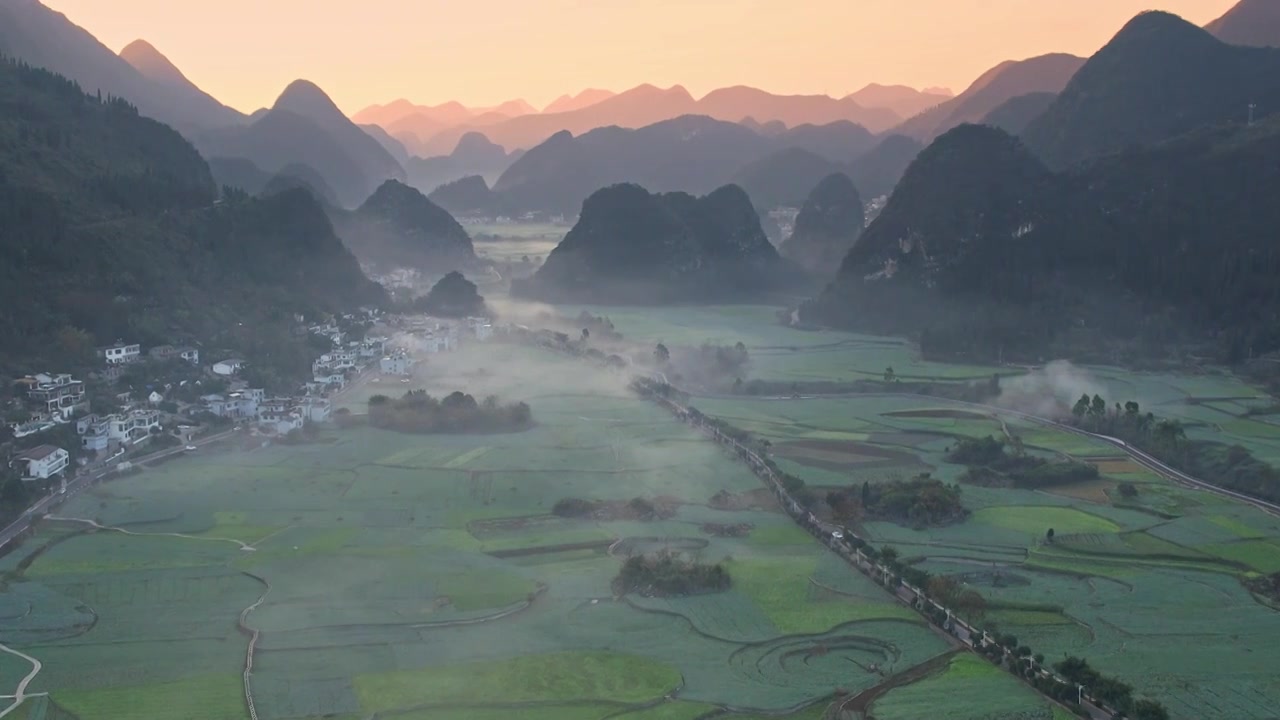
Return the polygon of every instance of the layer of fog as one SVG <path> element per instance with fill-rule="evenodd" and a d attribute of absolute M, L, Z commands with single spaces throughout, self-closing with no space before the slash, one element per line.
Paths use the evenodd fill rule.
<path fill-rule="evenodd" d="M 1080 368 L 1065 360 L 1056 360 L 1026 375 L 1001 380 L 1001 393 L 993 403 L 999 406 L 1039 416 L 1052 418 L 1069 416 L 1074 405 L 1082 395 L 1106 395 L 1104 384 L 1092 376 L 1086 369 Z"/>

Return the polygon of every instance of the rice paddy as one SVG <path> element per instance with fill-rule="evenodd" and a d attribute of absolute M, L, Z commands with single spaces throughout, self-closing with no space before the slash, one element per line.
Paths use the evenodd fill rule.
<path fill-rule="evenodd" d="M 728 718 L 820 719 L 834 697 L 859 697 L 879 720 L 943 717 L 1012 720 L 1060 720 L 1063 712 L 987 661 L 960 653 L 878 586 L 846 566 L 765 502 L 721 511 L 708 505 L 717 492 L 747 498 L 761 486 L 746 469 L 662 411 L 628 395 L 625 378 L 531 349 L 494 345 L 429 359 L 413 383 L 364 383 L 338 401 L 359 412 L 370 396 L 420 388 L 439 395 L 456 389 L 530 402 L 538 425 L 523 434 L 415 437 L 363 428 L 331 432 L 332 443 L 193 455 L 93 489 L 57 512 L 141 533 L 133 536 L 66 522 L 45 522 L 36 535 L 1 560 L 0 641 L 44 663 L 29 689 L 31 717 L 226 720 L 248 718 L 241 682 L 249 636 L 236 628 L 242 612 L 269 592 L 244 621 L 259 632 L 250 685 L 263 720 L 326 718 L 601 720 L 691 720 L 715 713 Z M 964 470 L 945 459 L 956 438 L 1018 433 L 1031 453 L 1081 458 L 1098 466 L 1103 478 L 1043 492 L 962 486 L 968 520 L 945 528 L 917 529 L 866 521 L 861 530 L 930 573 L 952 576 L 988 598 L 988 620 L 1048 657 L 1076 654 L 1165 703 L 1178 720 L 1267 719 L 1280 699 L 1280 635 L 1273 612 L 1241 587 L 1241 576 L 1280 570 L 1280 520 L 1232 501 L 1174 486 L 1131 462 L 1114 446 L 932 398 L 885 395 L 811 399 L 695 398 L 698 408 L 769 439 L 778 465 L 818 487 L 844 486 L 927 473 L 953 483 Z M 752 356 L 751 378 L 788 381 L 877 378 L 890 366 L 900 378 L 959 381 L 990 378 L 995 369 L 927 363 L 903 340 L 786 329 L 774 323 L 775 307 L 739 306 L 677 309 L 592 308 L 637 343 L 745 342 Z M 1102 392 L 1188 421 L 1192 436 L 1229 438 L 1280 461 L 1280 424 L 1245 414 L 1266 401 L 1233 378 L 1147 375 L 1103 368 L 1092 371 Z M 726 566 L 734 582 L 727 593 L 673 598 L 615 597 L 610 584 L 626 552 L 665 548 Z M 626 500 L 638 496 L 671 498 L 676 516 L 661 520 L 570 520 L 550 514 L 560 498 Z M 12 688 L 30 667 L 0 656 L 0 687 Z M 720 537 L 705 525 L 749 523 L 744 536 Z M 1137 485 L 1137 497 L 1119 497 L 1121 481 Z"/>

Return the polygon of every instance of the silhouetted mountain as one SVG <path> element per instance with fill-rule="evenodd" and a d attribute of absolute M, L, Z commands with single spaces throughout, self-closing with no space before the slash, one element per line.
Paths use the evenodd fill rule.
<path fill-rule="evenodd" d="M 405 172 L 396 161 L 376 140 L 345 117 L 322 90 L 308 81 L 295 81 L 280 96 L 271 110 L 250 125 L 208 132 L 197 137 L 197 146 L 209 157 L 249 157 L 264 170 L 273 174 L 288 165 L 296 163 L 313 167 L 334 191 L 340 204 L 346 207 L 358 203 L 387 178 L 405 179 Z"/>
<path fill-rule="evenodd" d="M 616 94 L 611 91 L 599 89 L 586 89 L 575 95 L 562 95 L 543 109 L 542 113 L 551 113 L 568 112 L 585 108 L 610 98 Z"/>
<path fill-rule="evenodd" d="M 1057 97 L 1055 93 L 1042 92 L 1023 95 L 1012 98 L 999 106 L 982 119 L 982 124 L 994 126 L 1014 135 L 1018 135 L 1036 118 L 1045 112 Z"/>
<path fill-rule="evenodd" d="M 403 143 L 388 133 L 381 126 L 374 124 L 363 124 L 358 127 L 379 143 L 402 167 L 406 167 L 410 157 L 409 153 Z"/>
<path fill-rule="evenodd" d="M 875 130 L 887 128 L 897 122 L 897 116 L 889 110 L 863 107 L 852 99 L 836 99 L 825 96 L 781 96 L 742 86 L 716 90 L 697 101 L 682 87 L 677 86 L 664 90 L 650 85 L 642 85 L 578 110 L 522 116 L 484 127 L 466 124 L 439 132 L 425 142 L 425 146 L 434 154 L 450 153 L 461 135 L 471 130 L 481 130 L 492 141 L 509 148 L 531 148 L 563 130 L 579 136 L 595 129 L 611 127 L 638 128 L 691 114 L 702 115 L 729 122 L 739 122 L 748 117 L 760 123 L 780 121 L 789 126 L 847 121 Z"/>
<path fill-rule="evenodd" d="M 195 149 L 174 130 L 147 118 L 122 100 L 99 101 L 60 76 L 7 62 L 0 66 L 0 169 L 0 353 L 5 361 L 55 361 L 62 367 L 89 360 L 91 345 L 124 337 L 147 346 L 189 337 L 246 352 L 265 369 L 286 359 L 293 347 L 286 320 L 293 313 L 339 312 L 385 299 L 380 288 L 366 279 L 334 233 L 320 206 L 303 192 L 256 200 L 238 192 L 215 205 L 217 194 L 210 171 Z M 304 353 L 300 370 L 310 369 Z"/>
<path fill-rule="evenodd" d="M 333 216 L 339 235 L 362 262 L 384 269 L 402 267 L 415 268 L 434 274 L 443 274 L 449 271 L 475 266 L 476 258 L 470 237 L 460 224 L 445 210 L 429 200 L 415 189 L 395 180 L 387 180 L 355 212 L 335 211 Z"/>
<path fill-rule="evenodd" d="M 1019 61 L 1007 61 L 986 72 L 961 94 L 904 122 L 892 131 L 897 134 L 908 135 L 926 143 L 960 124 L 981 122 L 990 112 L 1012 98 L 1034 92 L 1060 92 L 1084 62 L 1084 59 L 1065 54 L 1050 54 Z"/>
<path fill-rule="evenodd" d="M 908 136 L 894 134 L 883 138 L 875 147 L 851 161 L 850 175 L 856 187 L 860 188 L 865 198 L 875 198 L 891 193 L 906 169 L 924 147 L 920 142 Z"/>
<path fill-rule="evenodd" d="M 512 293 L 550 301 L 601 302 L 660 304 L 694 301 L 714 301 L 758 296 L 798 282 L 797 271 L 779 257 L 761 229 L 756 213 L 744 191 L 734 186 L 725 186 L 701 198 L 682 193 L 652 194 L 636 184 L 622 184 L 596 191 L 583 204 L 579 220 L 529 281 L 513 283 Z"/>
<path fill-rule="evenodd" d="M 993 127 L 963 126 L 941 137 L 914 162 L 887 205 L 845 259 L 836 282 L 801 310 L 805 320 L 880 332 L 918 333 L 925 354 L 988 360 L 1055 357 L 1112 362 L 1137 356 L 1162 359 L 1185 351 L 1229 362 L 1280 349 L 1280 299 L 1273 281 L 1280 269 L 1274 239 L 1280 208 L 1274 199 L 1280 191 L 1280 120 L 1273 117 L 1252 127 L 1226 126 L 1200 130 L 1159 145 L 1133 148 L 1054 175 L 1015 139 Z"/>
<path fill-rule="evenodd" d="M 460 139 L 456 148 L 451 155 L 427 158 L 412 158 L 406 168 L 409 175 L 409 183 L 425 193 L 442 185 L 470 175 L 480 175 L 488 181 L 496 181 L 507 168 L 524 153 L 517 151 L 509 154 L 500 146 L 490 142 L 482 133 L 469 132 Z"/>
<path fill-rule="evenodd" d="M 836 162 L 847 162 L 863 154 L 875 146 L 877 140 L 866 128 L 848 121 L 838 121 L 825 125 L 815 125 L 807 124 L 794 127 L 779 137 L 789 145 L 799 147 Z"/>
<path fill-rule="evenodd" d="M 881 108 L 890 110 L 903 119 L 908 118 L 948 100 L 954 96 L 950 91 L 943 93 L 917 90 L 906 86 L 898 85 L 887 86 L 873 83 L 846 97 L 866 108 Z"/>
<path fill-rule="evenodd" d="M 474 174 L 439 186 L 428 195 L 428 199 L 456 216 L 476 215 L 485 216 L 495 216 L 503 212 L 498 196 L 491 191 L 484 178 Z"/>
<path fill-rule="evenodd" d="M 260 168 L 249 159 L 237 157 L 232 158 L 214 157 L 209 158 L 207 162 L 214 180 L 219 188 L 226 187 L 235 188 L 243 191 L 250 195 L 258 195 L 273 176 Z"/>
<path fill-rule="evenodd" d="M 1023 135 L 1028 145 L 1053 168 L 1120 150 L 1131 145 L 1159 142 L 1207 125 L 1247 120 L 1250 102 L 1256 104 L 1256 118 L 1280 111 L 1280 50 L 1228 45 L 1175 15 L 1153 11 L 1138 15 L 1084 65 L 1050 107 L 1027 127 Z"/>
<path fill-rule="evenodd" d="M 1263 47 L 1280 47 L 1280 4 L 1274 0 L 1242 0 L 1221 17 L 1205 26 L 1206 30 L 1222 41 L 1230 44 Z"/>
<path fill-rule="evenodd" d="M 94 36 L 36 0 L 6 0 L 0 3 L 0 52 L 75 80 L 86 93 L 122 97 L 138 107 L 143 114 L 171 125 L 189 137 L 204 129 L 236 124 L 244 121 L 241 114 L 223 105 L 194 86 L 166 59 L 150 46 L 132 45 L 129 55 L 148 69 L 145 74 L 100 43 Z"/>
<path fill-rule="evenodd" d="M 779 121 L 772 121 L 765 123 L 761 123 L 750 117 L 745 117 L 738 123 L 749 128 L 761 135 L 768 136 L 775 136 L 787 133 L 787 126 Z"/>
<path fill-rule="evenodd" d="M 538 109 L 534 107 L 526 101 L 522 99 L 515 99 L 495 106 L 476 108 L 472 109 L 474 115 L 486 115 L 490 114 L 503 116 L 508 118 L 512 117 L 516 117 L 527 114 L 537 113 Z"/>
<path fill-rule="evenodd" d="M 808 189 L 812 189 L 821 179 L 838 171 L 841 167 L 829 160 L 806 150 L 792 147 L 779 150 L 747 164 L 734 173 L 731 182 L 746 191 L 757 211 L 763 215 L 778 207 L 799 208 L 804 201 Z"/>
<path fill-rule="evenodd" d="M 835 173 L 825 177 L 810 191 L 796 219 L 793 232 L 779 248 L 782 255 L 792 260 L 817 277 L 830 277 L 835 274 L 841 262 L 862 233 L 865 219 L 863 204 L 858 192 L 851 179 L 843 173 Z"/>
<path fill-rule="evenodd" d="M 696 103 L 693 113 L 733 122 L 749 117 L 762 121 L 779 121 L 792 128 L 801 125 L 826 125 L 843 121 L 876 131 L 884 130 L 898 123 L 902 117 L 889 109 L 864 107 L 851 97 L 835 99 L 825 95 L 799 95 L 783 96 L 744 86 L 736 86 L 712 91 Z"/>
<path fill-rule="evenodd" d="M 602 187 L 623 183 L 637 183 L 658 192 L 679 191 L 702 195 L 728 182 L 739 168 L 772 152 L 794 146 L 840 162 L 858 156 L 875 142 L 865 129 L 844 121 L 825 126 L 802 126 L 778 136 L 763 137 L 742 125 L 699 116 L 685 116 L 633 130 L 614 127 L 601 128 L 575 138 L 565 131 L 529 151 L 502 174 L 494 187 L 512 209 L 572 215 L 588 195 Z"/>
<path fill-rule="evenodd" d="M 530 148 L 564 129 L 577 135 L 598 128 L 613 126 L 628 128 L 640 127 L 689 113 L 695 105 L 694 100 L 682 86 L 663 89 L 645 84 L 619 94 L 585 108 L 569 112 L 529 115 L 513 118 L 490 125 L 478 125 L 466 123 L 446 129 L 429 138 L 424 137 L 424 149 L 434 155 L 450 154 L 465 133 L 480 130 L 491 140 L 509 149 Z"/>
<path fill-rule="evenodd" d="M 333 191 L 317 171 L 306 165 L 295 163 L 283 168 L 265 183 L 258 194 L 265 197 L 300 188 L 308 192 L 323 205 L 330 207 L 335 207 L 339 206 Z"/>

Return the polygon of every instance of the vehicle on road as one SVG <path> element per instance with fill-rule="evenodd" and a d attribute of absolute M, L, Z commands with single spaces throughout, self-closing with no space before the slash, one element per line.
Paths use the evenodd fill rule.
<path fill-rule="evenodd" d="M 183 449 L 186 451 L 194 451 L 198 449 L 197 446 L 193 445 L 188 445 Z"/>

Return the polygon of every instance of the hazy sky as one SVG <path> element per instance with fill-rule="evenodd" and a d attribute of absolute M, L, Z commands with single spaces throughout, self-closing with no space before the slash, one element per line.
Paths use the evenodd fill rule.
<path fill-rule="evenodd" d="M 248 112 L 271 103 L 287 83 L 301 77 L 317 82 L 348 113 L 402 96 L 427 105 L 455 99 L 471 105 L 486 105 L 521 96 L 539 107 L 563 93 L 596 86 L 618 91 L 646 82 L 662 86 L 682 84 L 697 96 L 717 87 L 744 83 L 778 93 L 847 94 L 870 82 L 950 87 L 957 92 L 995 63 L 1057 51 L 1088 55 L 1107 41 L 1131 16 L 1144 9 L 1163 8 L 1201 25 L 1224 13 L 1236 0 L 222 0 L 213 4 L 179 0 L 44 0 L 116 51 L 139 36 L 151 42 L 196 83 L 229 105 Z"/>

